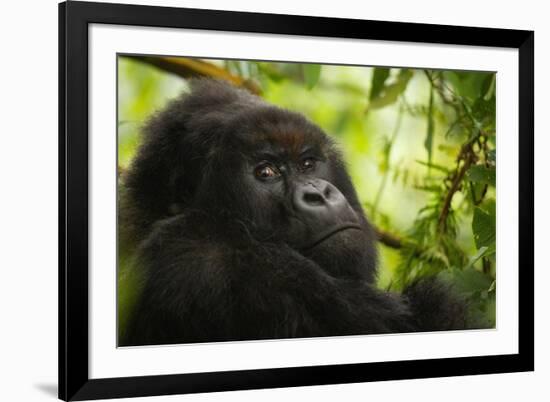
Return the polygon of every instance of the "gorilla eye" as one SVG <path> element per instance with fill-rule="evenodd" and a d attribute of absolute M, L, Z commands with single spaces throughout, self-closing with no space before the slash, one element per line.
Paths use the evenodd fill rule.
<path fill-rule="evenodd" d="M 300 170 L 303 171 L 308 171 L 314 169 L 316 166 L 316 160 L 312 158 L 304 158 L 300 163 Z"/>
<path fill-rule="evenodd" d="M 280 173 L 278 169 L 274 166 L 270 164 L 264 164 L 257 167 L 256 168 L 254 172 L 256 178 L 263 180 L 266 180 L 276 178 L 280 176 Z"/>

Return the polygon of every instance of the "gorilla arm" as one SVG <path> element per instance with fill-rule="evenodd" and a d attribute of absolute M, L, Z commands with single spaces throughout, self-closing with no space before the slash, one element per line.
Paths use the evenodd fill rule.
<path fill-rule="evenodd" d="M 120 345 L 135 345 L 225 341 L 233 340 L 366 334 L 415 331 L 407 304 L 401 296 L 377 290 L 366 282 L 337 278 L 328 275 L 316 264 L 285 245 L 249 242 L 238 247 L 213 240 L 182 238 L 182 233 L 189 233 L 182 217 L 172 219 L 160 225 L 142 247 L 139 261 L 147 272 L 143 292 Z"/>

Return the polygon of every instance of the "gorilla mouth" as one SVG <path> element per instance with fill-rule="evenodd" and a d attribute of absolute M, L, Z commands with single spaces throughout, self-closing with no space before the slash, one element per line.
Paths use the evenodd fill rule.
<path fill-rule="evenodd" d="M 349 230 L 362 230 L 361 226 L 357 224 L 351 224 L 347 223 L 349 224 L 345 224 L 334 226 L 327 230 L 322 232 L 316 238 L 313 242 L 302 248 L 305 250 L 312 249 L 321 243 L 339 233 Z"/>

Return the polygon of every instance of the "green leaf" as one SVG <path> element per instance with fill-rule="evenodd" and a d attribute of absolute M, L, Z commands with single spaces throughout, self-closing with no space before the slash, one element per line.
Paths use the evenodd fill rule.
<path fill-rule="evenodd" d="M 495 253 L 496 249 L 495 249 L 494 245 L 491 247 L 484 246 L 480 248 L 479 249 L 475 255 L 471 257 L 466 268 L 472 268 L 475 263 L 480 259 L 484 257 L 489 256 Z"/>
<path fill-rule="evenodd" d="M 473 268 L 467 268 L 461 269 L 455 268 L 443 271 L 438 275 L 440 279 L 453 285 L 454 289 L 460 294 L 468 300 L 470 317 L 484 327 L 494 327 L 495 323 L 495 293 L 492 289 L 496 286 L 494 279 L 487 275 Z"/>
<path fill-rule="evenodd" d="M 477 121 L 481 122 L 482 126 L 486 126 L 490 127 L 494 126 L 494 124 L 496 113 L 496 102 L 494 98 L 488 100 L 484 100 L 484 98 L 480 97 L 473 103 L 472 110 L 472 115 Z"/>
<path fill-rule="evenodd" d="M 495 216 L 496 214 L 496 202 L 494 198 L 487 198 L 480 206 L 480 208 L 485 212 L 489 214 Z"/>
<path fill-rule="evenodd" d="M 321 65 L 317 64 L 303 64 L 303 71 L 306 87 L 311 90 L 318 82 L 321 74 Z"/>
<path fill-rule="evenodd" d="M 394 83 L 386 85 L 378 92 L 374 98 L 372 96 L 372 89 L 371 92 L 371 98 L 369 104 L 369 109 L 377 109 L 391 104 L 395 102 L 402 93 L 406 90 L 408 83 L 413 76 L 413 72 L 408 69 L 401 69 L 401 70 Z"/>
<path fill-rule="evenodd" d="M 371 101 L 378 98 L 383 89 L 386 80 L 389 76 L 390 72 L 390 68 L 375 68 L 373 73 L 369 100 Z"/>
<path fill-rule="evenodd" d="M 496 75 L 494 73 L 463 71 L 446 71 L 442 73 L 446 80 L 450 81 L 455 90 L 461 97 L 469 99 L 471 101 L 484 97 L 490 90 L 492 76 Z"/>
<path fill-rule="evenodd" d="M 487 291 L 490 287 L 493 280 L 483 273 L 472 268 L 458 269 L 454 268 L 442 272 L 441 275 L 442 279 L 451 281 L 457 288 L 460 293 L 466 294 L 470 294 L 477 292 Z"/>
<path fill-rule="evenodd" d="M 490 249 L 495 247 L 496 236 L 495 223 L 495 216 L 494 211 L 486 212 L 477 206 L 474 210 L 472 224 L 472 228 L 474 235 L 474 239 L 478 250 L 485 246 Z"/>
<path fill-rule="evenodd" d="M 480 248 L 479 249 L 475 255 L 471 257 L 468 263 L 467 268 L 469 268 L 473 266 L 479 259 L 483 257 L 488 249 L 489 248 L 485 246 Z"/>
<path fill-rule="evenodd" d="M 486 78 L 486 83 L 485 81 L 482 89 L 484 93 L 483 98 L 483 100 L 487 101 L 494 97 L 495 96 L 496 84 L 496 74 L 492 74 Z M 488 80 L 488 85 L 487 83 Z"/>
<path fill-rule="evenodd" d="M 470 186 L 469 185 L 470 193 L 472 197 L 472 201 L 473 201 L 476 206 L 483 197 L 485 193 L 486 195 L 487 189 L 487 185 L 482 183 L 474 182 L 469 182 Z"/>
<path fill-rule="evenodd" d="M 276 68 L 276 66 L 270 63 L 262 62 L 258 62 L 257 65 L 258 70 L 261 74 L 262 78 L 264 76 L 275 82 L 280 82 L 287 78 L 287 77 Z"/>
<path fill-rule="evenodd" d="M 494 166 L 488 167 L 481 165 L 474 165 L 468 169 L 467 174 L 467 179 L 473 182 L 491 185 L 495 187 L 496 179 L 496 170 Z"/>
<path fill-rule="evenodd" d="M 488 322 L 488 323 L 490 327 L 494 327 L 496 323 L 496 299 L 493 291 L 487 302 L 483 311 L 485 312 Z"/>
<path fill-rule="evenodd" d="M 496 163 L 496 149 L 491 149 L 493 150 L 489 150 L 487 154 L 487 158 L 489 162 Z"/>

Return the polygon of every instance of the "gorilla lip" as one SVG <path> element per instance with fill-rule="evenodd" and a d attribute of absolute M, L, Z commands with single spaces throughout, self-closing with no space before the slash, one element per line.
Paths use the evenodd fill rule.
<path fill-rule="evenodd" d="M 362 230 L 361 226 L 357 224 L 344 224 L 333 227 L 322 233 L 318 236 L 316 240 L 303 248 L 305 250 L 311 249 L 318 245 L 327 239 L 341 232 L 348 230 Z"/>

